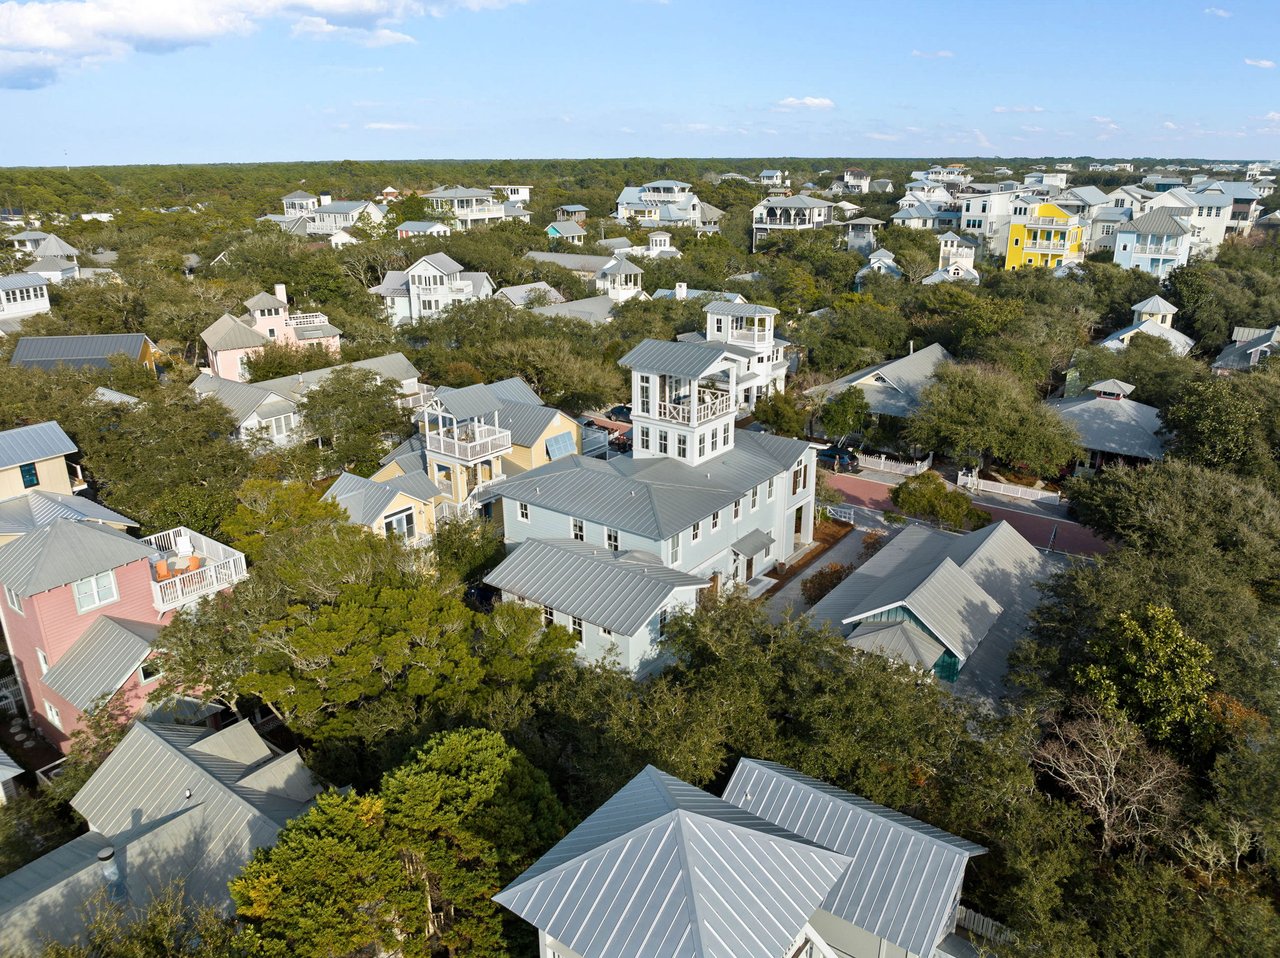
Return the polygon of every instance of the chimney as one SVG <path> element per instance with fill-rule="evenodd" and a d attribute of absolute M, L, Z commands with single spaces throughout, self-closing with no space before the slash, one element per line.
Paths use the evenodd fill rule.
<path fill-rule="evenodd" d="M 328 205 L 332 200 L 332 195 L 327 191 L 323 191 L 318 194 L 319 205 L 322 206 Z"/>
<path fill-rule="evenodd" d="M 274 294 L 276 298 L 287 305 L 287 297 L 286 284 L 278 283 L 274 287 Z"/>
<path fill-rule="evenodd" d="M 677 282 L 675 285 L 675 299 L 683 301 L 687 298 L 687 294 L 688 286 L 686 282 Z"/>

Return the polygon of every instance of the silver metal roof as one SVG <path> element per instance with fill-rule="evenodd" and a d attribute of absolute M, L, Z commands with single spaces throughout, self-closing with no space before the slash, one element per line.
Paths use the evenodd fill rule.
<path fill-rule="evenodd" d="M 648 767 L 494 899 L 569 947 L 583 958 L 770 958 L 782 954 L 848 863 L 846 857 L 814 845 L 732 805 Z"/>
<path fill-rule="evenodd" d="M 863 390 L 873 413 L 903 417 L 909 416 L 919 405 L 921 391 L 932 382 L 937 366 L 954 359 L 945 348 L 935 343 L 918 350 L 910 355 L 862 369 L 825 384 L 806 390 L 806 395 L 825 400 L 833 398 L 852 386 L 857 386 Z"/>
<path fill-rule="evenodd" d="M 777 308 L 743 302 L 721 301 L 713 301 L 704 306 L 704 312 L 713 315 L 722 315 L 747 317 L 766 316 L 775 316 L 780 312 Z"/>
<path fill-rule="evenodd" d="M 41 680 L 44 685 L 83 712 L 88 710 L 101 697 L 116 692 L 149 655 L 159 631 L 157 624 L 117 619 L 104 615 L 99 618 L 44 675 Z"/>
<path fill-rule="evenodd" d="M 502 403 L 486 383 L 478 383 L 458 389 L 441 386 L 436 389 L 432 405 L 438 404 L 443 411 L 458 420 L 469 420 L 494 414 L 500 409 Z"/>
<path fill-rule="evenodd" d="M 48 525 L 0 547 L 0 581 L 21 596 L 28 597 L 158 554 L 151 546 L 100 523 L 81 522 L 70 519 L 57 519 Z"/>
<path fill-rule="evenodd" d="M 458 273 L 463 270 L 463 266 L 444 253 L 438 252 L 423 256 L 407 269 L 407 273 L 418 272 L 419 265 L 426 264 L 443 273 L 448 274 Z"/>
<path fill-rule="evenodd" d="M 741 759 L 725 792 L 725 799 L 811 841 L 849 856 L 852 862 L 822 900 L 822 909 L 923 958 L 929 958 L 949 927 L 969 857 L 984 854 L 985 848 L 898 812 L 771 762 Z"/>
<path fill-rule="evenodd" d="M 528 251 L 524 258 L 532 261 L 552 264 L 576 272 L 590 272 L 595 273 L 612 261 L 613 257 L 596 255 L 561 253 L 554 253 L 538 251 Z"/>
<path fill-rule="evenodd" d="M 557 290 L 542 281 L 505 287 L 497 291 L 497 295 L 501 296 L 517 306 L 523 306 L 534 292 L 544 294 L 549 304 L 564 303 L 564 298 Z"/>
<path fill-rule="evenodd" d="M 244 321 L 229 314 L 225 314 L 203 330 L 200 335 L 207 348 L 215 352 L 220 350 L 261 347 L 268 343 L 269 339 Z"/>
<path fill-rule="evenodd" d="M 695 379 L 706 375 L 716 368 L 725 359 L 725 351 L 722 345 L 691 342 L 645 339 L 628 351 L 618 362 L 621 366 L 643 372 L 672 375 L 687 379 Z"/>
<path fill-rule="evenodd" d="M 416 472 L 385 482 L 378 482 L 344 471 L 324 494 L 323 498 L 337 503 L 345 510 L 353 523 L 369 527 L 381 518 L 395 498 L 401 493 L 424 502 L 429 502 L 443 493 L 424 473 Z"/>
<path fill-rule="evenodd" d="M 607 294 L 578 300 L 566 301 L 533 308 L 530 312 L 545 316 L 559 316 L 583 321 L 596 325 L 600 325 L 610 320 L 615 301 Z"/>
<path fill-rule="evenodd" d="M 26 534 L 59 519 L 100 522 L 135 527 L 139 524 L 133 520 L 83 496 L 54 493 L 36 489 L 0 503 L 0 534 Z"/>
<path fill-rule="evenodd" d="M 25 272 L 0 276 L 0 290 L 8 290 L 49 286 L 49 282 L 45 277 L 32 273 Z"/>
<path fill-rule="evenodd" d="M 710 581 L 665 567 L 657 556 L 637 551 L 620 552 L 572 540 L 549 540 L 529 539 L 522 543 L 484 578 L 489 585 L 629 637 L 638 633 L 668 600 L 675 589 L 706 587 Z"/>
<path fill-rule="evenodd" d="M 1157 460 L 1163 458 L 1165 441 L 1160 432 L 1163 425 L 1157 409 L 1126 398 L 1112 399 L 1096 396 L 1053 400 L 1047 403 L 1060 417 L 1075 429 L 1081 445 L 1086 449 L 1150 460 Z"/>
<path fill-rule="evenodd" d="M 912 622 L 904 620 L 896 622 L 865 622 L 858 624 L 847 640 L 850 646 L 926 670 L 931 668 L 944 653 L 945 647 Z"/>
<path fill-rule="evenodd" d="M 1174 314 L 1178 312 L 1177 308 L 1157 294 L 1150 297 L 1133 306 L 1132 310 L 1136 313 L 1143 314 Z"/>
<path fill-rule="evenodd" d="M 155 345 L 143 334 L 103 334 L 97 335 L 41 336 L 24 336 L 19 339 L 11 360 L 11 365 L 48 368 L 58 364 L 108 366 L 112 356 L 123 355 L 135 360 L 140 359 L 145 344 Z"/>
<path fill-rule="evenodd" d="M 227 407 L 237 424 L 241 425 L 252 416 L 271 403 L 288 402 L 290 406 L 295 408 L 293 402 L 282 395 L 259 384 L 243 383 L 237 381 L 202 373 L 191 383 L 191 388 L 201 397 L 213 397 Z"/>
<path fill-rule="evenodd" d="M 762 552 L 775 541 L 773 535 L 765 530 L 756 529 L 749 532 L 733 543 L 732 550 L 742 556 L 747 557 L 754 557 Z"/>
<path fill-rule="evenodd" d="M 56 421 L 47 421 L 0 432 L 0 468 L 8 468 L 13 466 L 76 453 L 78 448 Z"/>

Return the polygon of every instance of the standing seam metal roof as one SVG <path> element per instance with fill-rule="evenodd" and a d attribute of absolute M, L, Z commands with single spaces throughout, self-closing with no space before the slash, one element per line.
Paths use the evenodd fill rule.
<path fill-rule="evenodd" d="M 22 597 L 29 597 L 157 554 L 153 547 L 105 525 L 58 518 L 48 525 L 0 547 L 0 581 Z"/>
<path fill-rule="evenodd" d="M 99 618 L 44 675 L 41 680 L 44 685 L 84 713 L 103 696 L 115 693 L 138 668 L 150 653 L 160 629 L 157 624 L 116 619 L 105 615 Z"/>
<path fill-rule="evenodd" d="M 698 378 L 708 374 L 725 358 L 726 352 L 722 346 L 705 343 L 645 339 L 630 350 L 618 361 L 621 366 L 643 372 L 666 374 L 688 379 Z"/>
<path fill-rule="evenodd" d="M 6 430 L 0 433 L 0 469 L 13 466 L 76 453 L 78 448 L 56 421 L 50 421 Z"/>

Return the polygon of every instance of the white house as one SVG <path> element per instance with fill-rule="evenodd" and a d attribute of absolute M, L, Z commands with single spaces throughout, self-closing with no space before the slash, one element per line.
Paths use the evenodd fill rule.
<path fill-rule="evenodd" d="M 531 201 L 532 186 L 528 185 L 500 184 L 488 186 L 491 191 L 504 193 L 508 201 L 516 203 L 522 206 L 527 206 Z"/>
<path fill-rule="evenodd" d="M 452 231 L 447 225 L 432 221 L 406 221 L 399 224 L 396 228 L 396 236 L 400 239 L 406 239 L 425 236 L 434 237 L 448 237 Z"/>
<path fill-rule="evenodd" d="M 672 180 L 657 180 L 635 187 L 624 187 L 617 197 L 615 217 L 620 223 L 633 222 L 648 228 L 682 226 L 692 228 L 700 232 L 717 232 L 722 211 L 701 202 L 689 183 Z"/>
<path fill-rule="evenodd" d="M 896 279 L 904 277 L 902 269 L 896 265 L 894 254 L 890 251 L 882 247 L 871 252 L 868 258 L 868 263 L 855 274 L 855 285 L 860 286 L 867 276 L 874 274 L 885 275 Z"/>
<path fill-rule="evenodd" d="M 479 189 L 456 186 L 436 189 L 424 195 L 427 203 L 434 208 L 451 212 L 457 229 L 465 231 L 475 226 L 488 225 L 499 223 L 509 218 L 504 202 L 498 199 L 492 189 Z"/>
<path fill-rule="evenodd" d="M 865 194 L 871 192 L 871 178 L 869 173 L 864 170 L 856 168 L 848 168 L 834 180 L 831 187 L 831 192 L 837 195 L 842 193 Z"/>
<path fill-rule="evenodd" d="M 20 273 L 0 277 L 0 323 L 19 321 L 29 316 L 49 311 L 48 282 L 43 276 L 30 273 Z M 0 331 L 11 332 L 15 329 L 0 326 Z"/>
<path fill-rule="evenodd" d="M 379 285 L 369 288 L 369 293 L 382 297 L 387 316 L 393 326 L 409 324 L 434 315 L 456 303 L 488 298 L 497 290 L 488 273 L 464 271 L 463 267 L 444 253 L 431 253 L 420 258 L 406 270 L 390 270 Z"/>
<path fill-rule="evenodd" d="M 1128 346 L 1134 337 L 1140 333 L 1164 340 L 1175 355 L 1186 356 L 1194 345 L 1194 340 L 1173 328 L 1172 321 L 1178 309 L 1157 294 L 1133 306 L 1134 321 L 1129 325 L 1111 334 L 1101 341 L 1100 345 L 1113 350 L 1119 350 Z"/>
<path fill-rule="evenodd" d="M 544 230 L 549 239 L 565 241 L 574 245 L 583 245 L 587 232 L 582 225 L 572 219 L 558 220 L 549 224 Z"/>
<path fill-rule="evenodd" d="M 740 412 L 750 412 L 756 401 L 767 394 L 785 391 L 785 378 L 789 367 L 784 353 L 790 342 L 775 336 L 775 323 L 779 310 L 767 306 L 716 299 L 707 303 L 704 309 L 706 324 L 704 333 L 688 333 L 677 337 L 682 341 L 721 344 L 737 366 L 735 378 Z"/>
<path fill-rule="evenodd" d="M 770 196 L 752 208 L 752 250 L 773 231 L 789 231 L 812 230 L 830 226 L 835 222 L 833 202 L 799 194 L 798 196 Z"/>
<path fill-rule="evenodd" d="M 378 205 L 366 200 L 331 200 L 327 194 L 321 194 L 318 200 L 318 204 L 307 216 L 307 234 L 328 236 L 341 230 L 348 230 L 365 220 L 371 227 L 381 223 L 385 216 L 385 210 Z"/>

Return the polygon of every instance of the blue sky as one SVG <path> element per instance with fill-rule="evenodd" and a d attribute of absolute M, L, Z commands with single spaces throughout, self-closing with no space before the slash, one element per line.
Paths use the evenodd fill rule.
<path fill-rule="evenodd" d="M 977 3 L 709 0 L 0 0 L 0 165 L 407 158 L 654 156 L 921 156 L 1134 155 L 1280 159 L 1280 37 L 1274 1 L 1117 0 L 1055 4 L 984 0 Z"/>

